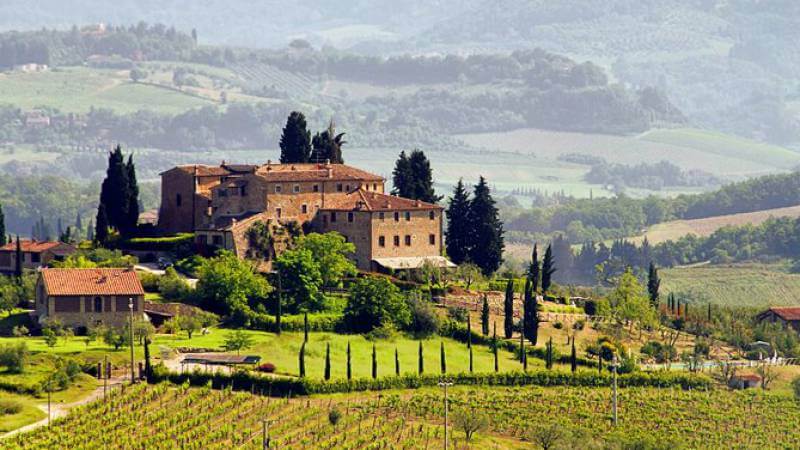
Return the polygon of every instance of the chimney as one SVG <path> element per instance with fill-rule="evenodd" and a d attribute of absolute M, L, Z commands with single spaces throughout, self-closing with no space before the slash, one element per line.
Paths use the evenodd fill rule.
<path fill-rule="evenodd" d="M 325 167 L 328 168 L 331 166 L 330 159 L 326 159 L 325 162 Z"/>
<path fill-rule="evenodd" d="M 417 207 L 421 207 L 422 205 L 420 200 L 418 199 L 416 199 L 415 202 L 415 206 Z"/>
<path fill-rule="evenodd" d="M 333 170 L 332 168 L 328 166 L 327 169 L 327 177 L 329 178 L 333 178 Z"/>
<path fill-rule="evenodd" d="M 269 166 L 270 164 L 271 166 L 271 160 L 268 159 L 266 164 Z"/>
<path fill-rule="evenodd" d="M 293 165 L 292 164 L 291 169 L 292 171 L 296 171 L 296 167 Z"/>

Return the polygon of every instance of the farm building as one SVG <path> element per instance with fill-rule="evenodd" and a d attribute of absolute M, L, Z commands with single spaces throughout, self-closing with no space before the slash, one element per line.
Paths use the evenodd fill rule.
<path fill-rule="evenodd" d="M 800 307 L 770 307 L 769 309 L 761 313 L 756 317 L 758 321 L 763 322 L 776 323 L 780 323 L 786 326 L 790 327 L 796 331 L 800 332 Z"/>
<path fill-rule="evenodd" d="M 45 266 L 50 262 L 54 260 L 61 260 L 67 256 L 75 252 L 75 247 L 71 245 L 59 242 L 27 240 L 20 240 L 20 247 L 22 266 L 25 269 L 36 269 Z M 0 247 L 0 273 L 13 273 L 16 268 L 16 255 L 17 247 L 16 240 Z"/>
<path fill-rule="evenodd" d="M 36 315 L 40 324 L 52 318 L 69 327 L 87 327 L 101 324 L 118 327 L 124 325 L 131 317 L 130 303 L 132 303 L 134 320 L 145 318 L 143 311 L 144 301 L 144 290 L 135 271 L 131 269 L 92 268 L 90 269 L 41 269 L 36 289 Z"/>
<path fill-rule="evenodd" d="M 280 237 L 291 235 L 293 230 L 339 233 L 356 246 L 353 259 L 359 269 L 372 271 L 414 269 L 426 262 L 442 267 L 453 266 L 442 255 L 442 224 L 443 208 L 438 205 L 386 194 L 383 177 L 347 165 L 326 163 L 278 164 L 268 163 L 261 165 L 179 166 L 162 173 L 162 197 L 157 226 L 162 233 L 194 232 L 199 248 L 223 248 L 233 251 L 239 257 L 263 260 L 262 270 L 268 270 L 271 258 L 280 253 L 285 243 Z M 255 258 L 248 237 L 250 228 L 260 222 L 269 229 L 273 248 L 259 250 Z"/>
<path fill-rule="evenodd" d="M 758 387 L 762 380 L 761 376 L 754 374 L 743 374 L 739 375 L 736 375 L 732 377 L 729 383 L 729 387 L 733 389 L 745 389 L 754 388 Z"/>

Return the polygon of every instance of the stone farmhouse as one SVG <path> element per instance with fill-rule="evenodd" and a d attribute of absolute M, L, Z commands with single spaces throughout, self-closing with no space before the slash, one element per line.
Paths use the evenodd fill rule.
<path fill-rule="evenodd" d="M 75 328 L 93 326 L 101 324 L 116 327 L 124 326 L 130 319 L 131 311 L 128 303 L 133 301 L 133 310 L 134 320 L 144 319 L 144 290 L 135 271 L 130 269 L 92 268 L 90 269 L 41 269 L 36 288 L 36 315 L 40 324 L 50 320 L 57 320 L 63 325 Z"/>
<path fill-rule="evenodd" d="M 76 251 L 75 247 L 71 245 L 59 242 L 27 240 L 20 240 L 20 248 L 22 255 L 21 261 L 24 269 L 37 269 L 47 265 L 54 260 L 61 260 Z M 12 241 L 1 247 L 0 248 L 0 273 L 13 273 L 16 269 L 16 241 Z"/>
<path fill-rule="evenodd" d="M 779 323 L 786 327 L 790 327 L 800 333 L 800 307 L 771 307 L 757 316 L 756 319 L 760 322 Z"/>
<path fill-rule="evenodd" d="M 229 249 L 241 257 L 253 257 L 247 231 L 258 222 L 266 224 L 274 237 L 271 255 L 260 255 L 267 269 L 271 258 L 285 247 L 285 241 L 278 237 L 288 236 L 298 227 L 307 232 L 338 232 L 355 245 L 354 261 L 359 269 L 369 271 L 412 269 L 420 267 L 425 261 L 444 267 L 453 265 L 442 256 L 442 206 L 385 194 L 385 178 L 344 164 L 275 164 L 268 162 L 263 165 L 229 165 L 211 166 L 197 165 L 179 166 L 162 173 L 162 199 L 157 228 L 163 233 L 195 232 L 197 246 Z"/>

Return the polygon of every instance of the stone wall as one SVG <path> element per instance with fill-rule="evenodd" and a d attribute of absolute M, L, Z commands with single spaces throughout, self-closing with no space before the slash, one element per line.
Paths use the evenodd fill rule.
<path fill-rule="evenodd" d="M 119 327 L 125 326 L 130 321 L 130 313 L 127 305 L 129 296 L 116 297 L 112 296 L 101 296 L 102 302 L 102 312 L 95 312 L 93 307 L 96 296 L 80 296 L 67 298 L 43 296 L 43 289 L 37 295 L 37 313 L 40 323 L 49 318 L 57 319 L 61 324 L 69 327 L 94 326 L 99 322 L 106 326 Z M 144 296 L 134 296 L 134 320 L 139 320 L 144 318 L 143 308 Z M 71 311 L 56 311 L 56 305 L 59 301 L 70 302 L 69 308 L 59 307 L 63 309 L 67 309 Z M 119 307 L 122 303 L 125 307 Z"/>

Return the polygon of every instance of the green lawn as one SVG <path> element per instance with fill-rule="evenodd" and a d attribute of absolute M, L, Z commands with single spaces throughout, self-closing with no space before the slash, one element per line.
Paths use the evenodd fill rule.
<path fill-rule="evenodd" d="M 36 406 L 36 401 L 31 397 L 2 392 L 2 400 L 17 403 L 23 408 L 19 413 L 7 415 L 0 414 L 0 433 L 4 433 L 10 431 L 46 418 L 46 414 Z"/>
<path fill-rule="evenodd" d="M 326 344 L 331 345 L 331 371 L 333 379 L 346 377 L 346 348 L 349 340 L 351 347 L 353 377 L 371 377 L 371 355 L 373 343 L 360 335 L 342 335 L 331 333 L 310 333 L 306 351 L 306 366 L 307 376 L 319 378 L 323 377 Z M 280 337 L 272 333 L 248 331 L 255 344 L 252 348 L 242 353 L 262 356 L 262 362 L 275 363 L 278 374 L 299 375 L 298 355 L 304 334 L 283 332 Z M 398 337 L 391 341 L 375 341 L 379 376 L 394 374 L 394 350 L 398 351 L 401 373 L 417 373 L 419 341 L 403 337 Z M 440 370 L 440 342 L 444 342 L 448 372 L 467 372 L 469 368 L 469 358 L 466 345 L 450 339 L 434 337 L 423 341 L 425 372 L 437 374 Z M 222 347 L 228 330 L 212 329 L 210 335 L 194 337 L 190 340 L 183 335 L 179 336 L 158 335 L 153 344 L 174 347 Z M 473 351 L 475 372 L 488 372 L 494 370 L 493 355 L 488 347 L 475 345 Z M 501 351 L 499 358 L 500 370 L 520 369 L 512 353 Z M 537 360 L 529 360 L 531 366 L 544 363 Z"/>

